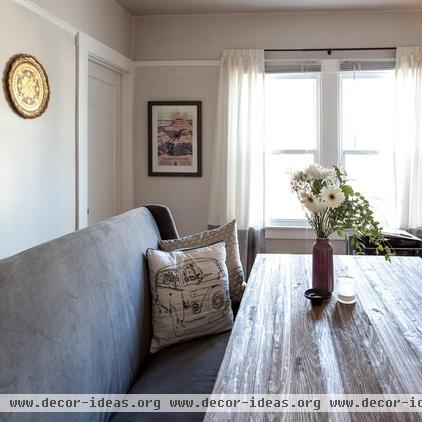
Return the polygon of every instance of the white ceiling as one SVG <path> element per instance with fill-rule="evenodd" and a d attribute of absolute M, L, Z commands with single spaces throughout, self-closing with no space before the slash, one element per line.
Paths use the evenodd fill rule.
<path fill-rule="evenodd" d="M 115 0 L 129 11 L 136 15 L 167 14 L 202 14 L 225 13 L 260 13 L 279 12 L 330 11 L 385 10 L 413 10 L 422 9 L 422 0 Z"/>

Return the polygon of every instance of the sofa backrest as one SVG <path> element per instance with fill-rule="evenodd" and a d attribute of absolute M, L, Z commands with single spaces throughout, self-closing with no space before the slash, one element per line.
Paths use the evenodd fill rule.
<path fill-rule="evenodd" d="M 151 334 L 150 309 L 150 297 L 144 253 L 149 248 L 156 248 L 160 233 L 154 218 L 147 208 L 139 208 L 106 221 L 36 247 L 15 256 L 0 261 L 0 393 L 71 393 L 80 394 L 103 393 L 117 394 L 128 392 L 149 349 Z M 92 420 L 92 414 L 85 414 Z"/>

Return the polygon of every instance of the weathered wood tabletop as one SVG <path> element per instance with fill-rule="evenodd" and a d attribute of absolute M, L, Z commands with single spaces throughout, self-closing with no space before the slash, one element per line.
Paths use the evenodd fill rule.
<path fill-rule="evenodd" d="M 409 394 L 422 393 L 422 258 L 394 257 L 390 264 L 381 257 L 335 256 L 335 276 L 351 275 L 356 278 L 358 289 L 358 302 L 353 305 L 344 305 L 336 302 L 335 297 L 321 307 L 313 307 L 303 294 L 311 282 L 311 255 L 274 255 L 264 254 L 257 257 L 214 388 L 214 394 L 313 394 L 337 393 L 342 394 L 379 394 L 386 393 Z M 204 419 L 208 421 L 230 420 L 319 421 L 343 420 L 358 421 L 399 421 L 422 420 L 421 414 L 330 413 L 226 414 L 209 412 Z"/>

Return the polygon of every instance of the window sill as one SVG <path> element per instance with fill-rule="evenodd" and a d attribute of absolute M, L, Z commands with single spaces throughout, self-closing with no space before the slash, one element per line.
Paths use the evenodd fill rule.
<path fill-rule="evenodd" d="M 313 241 L 316 237 L 314 232 L 312 228 L 308 227 L 300 226 L 266 226 L 265 229 L 265 239 L 294 240 L 308 240 Z M 335 241 L 345 241 L 344 238 L 341 238 L 334 234 L 329 237 L 330 240 Z"/>

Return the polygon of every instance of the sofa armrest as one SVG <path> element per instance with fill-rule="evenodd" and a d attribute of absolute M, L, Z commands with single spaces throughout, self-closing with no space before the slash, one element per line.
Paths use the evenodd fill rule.
<path fill-rule="evenodd" d="M 150 211 L 154 218 L 158 227 L 162 240 L 177 239 L 179 237 L 173 217 L 169 208 L 163 205 L 159 205 L 152 204 L 144 206 Z"/>

